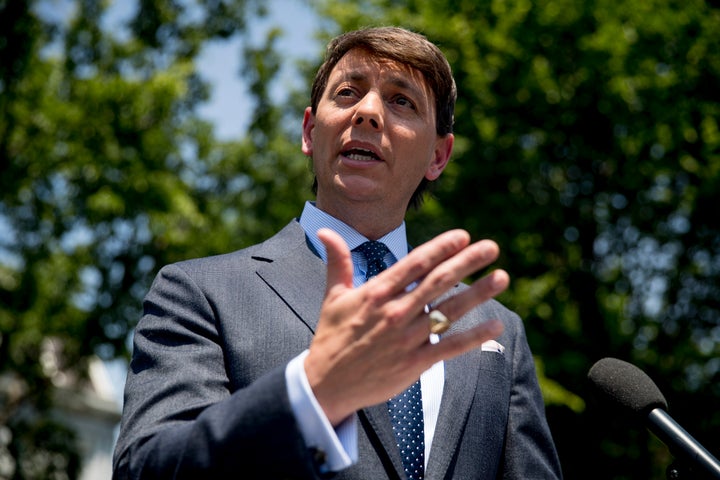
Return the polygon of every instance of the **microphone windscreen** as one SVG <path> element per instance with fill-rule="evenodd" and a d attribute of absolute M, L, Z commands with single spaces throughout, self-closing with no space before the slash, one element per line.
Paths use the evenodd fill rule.
<path fill-rule="evenodd" d="M 605 399 L 622 408 L 627 409 L 636 414 L 646 414 L 655 408 L 667 409 L 667 402 L 657 386 L 641 369 L 627 362 L 613 358 L 604 358 L 595 363 L 588 373 L 588 378 L 598 394 Z"/>

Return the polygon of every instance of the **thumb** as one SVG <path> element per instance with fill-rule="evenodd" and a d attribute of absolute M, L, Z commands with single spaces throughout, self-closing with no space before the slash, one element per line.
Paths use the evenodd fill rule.
<path fill-rule="evenodd" d="M 347 245 L 341 236 L 335 232 L 326 228 L 317 231 L 318 237 L 324 245 L 327 253 L 327 286 L 326 294 L 327 296 L 333 288 L 338 287 L 353 288 L 353 266 L 349 249 Z"/>

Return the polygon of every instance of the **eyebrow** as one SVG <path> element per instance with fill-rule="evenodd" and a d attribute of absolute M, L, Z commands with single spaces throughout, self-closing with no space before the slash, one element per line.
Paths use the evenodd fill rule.
<path fill-rule="evenodd" d="M 411 92 L 413 96 L 420 97 L 424 96 L 423 90 L 419 88 L 412 82 L 407 81 L 406 79 L 399 75 L 392 75 L 389 80 L 389 83 L 401 89 Z M 345 75 L 339 80 L 349 80 L 357 82 L 362 82 L 369 78 L 367 74 L 358 70 L 354 70 Z"/>

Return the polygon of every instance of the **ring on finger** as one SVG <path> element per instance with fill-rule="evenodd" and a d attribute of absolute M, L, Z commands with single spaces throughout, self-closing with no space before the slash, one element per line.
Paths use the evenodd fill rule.
<path fill-rule="evenodd" d="M 430 326 L 430 332 L 438 335 L 446 332 L 450 328 L 451 324 L 450 320 L 439 310 L 436 309 L 429 312 Z"/>

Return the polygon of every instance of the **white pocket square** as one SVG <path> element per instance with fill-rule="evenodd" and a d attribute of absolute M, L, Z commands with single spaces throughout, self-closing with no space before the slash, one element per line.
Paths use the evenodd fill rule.
<path fill-rule="evenodd" d="M 505 348 L 503 345 L 494 340 L 489 340 L 481 344 L 481 351 L 493 352 L 501 354 L 504 354 Z"/>

